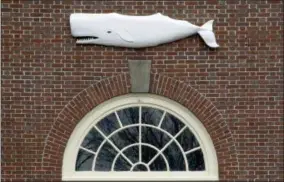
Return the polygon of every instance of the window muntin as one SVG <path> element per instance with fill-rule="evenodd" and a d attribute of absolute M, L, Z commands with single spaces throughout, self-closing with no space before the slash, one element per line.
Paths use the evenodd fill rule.
<path fill-rule="evenodd" d="M 66 181 L 100 181 L 104 180 L 113 181 L 119 180 L 130 181 L 145 180 L 156 181 L 154 180 L 163 181 L 184 180 L 188 181 L 205 180 L 218 180 L 218 166 L 215 148 L 210 137 L 201 122 L 189 111 L 180 105 L 166 98 L 149 94 L 131 94 L 114 98 L 96 107 L 90 112 L 79 122 L 71 135 L 65 150 L 63 162 L 62 175 L 62 179 Z M 113 167 L 113 171 L 105 171 L 106 162 L 101 162 L 96 168 L 99 170 L 89 171 L 76 169 L 76 165 L 77 159 L 82 161 L 84 158 L 77 158 L 78 152 L 85 153 L 80 155 L 90 162 L 84 162 L 85 168 L 92 168 L 95 155 L 100 144 L 95 144 L 86 146 L 86 138 L 92 129 L 103 126 L 100 123 L 105 118 L 116 118 L 117 123 L 113 122 L 107 129 L 100 131 L 107 137 L 122 127 L 126 127 L 131 130 L 126 132 L 133 132 L 134 128 L 138 132 L 141 125 L 141 133 L 144 132 L 144 128 L 159 131 L 155 128 L 166 129 L 172 125 L 161 122 L 161 118 L 172 118 L 181 122 L 176 128 L 186 127 L 182 133 L 174 139 L 180 144 L 184 152 L 191 151 L 186 156 L 186 160 L 195 161 L 188 165 L 188 171 L 179 171 L 170 169 L 170 164 L 166 164 L 166 155 L 159 155 L 155 161 L 147 169 L 147 162 L 161 149 L 162 145 L 157 147 L 157 150 L 147 145 L 150 140 L 141 142 L 141 147 L 143 162 L 139 162 L 139 153 L 133 151 L 139 151 L 139 145 L 134 142 L 120 142 L 119 148 L 125 146 L 130 146 L 121 152 L 128 157 L 134 165 L 132 167 L 121 154 L 109 157 L 112 159 L 116 158 L 119 167 Z M 137 108 L 133 110 L 135 120 L 130 120 L 118 121 L 116 116 L 127 117 L 129 114 L 129 108 Z M 106 145 L 104 151 L 117 152 L 111 145 Z M 104 136 L 101 136 L 93 132 L 93 136 L 100 142 L 104 140 Z M 167 142 L 170 138 L 167 134 L 163 134 L 162 141 Z M 179 146 L 173 142 L 168 146 L 180 150 Z M 176 134 L 178 130 L 169 130 L 170 135 Z M 113 163 L 107 161 L 108 169 Z M 102 155 L 98 161 L 105 161 Z M 139 142 L 139 136 L 133 139 Z M 187 137 L 190 142 L 184 142 Z M 166 150 L 161 153 L 171 152 Z M 152 145 L 156 145 L 156 143 L 152 141 Z M 143 153 L 147 153 L 147 159 Z M 198 158 L 204 158 L 199 162 Z M 82 149 L 84 144 L 86 149 Z M 147 172 L 146 176 L 143 171 Z M 173 144 L 177 146 L 169 146 Z M 131 172 L 127 171 L 130 168 Z M 141 137 L 142 139 L 148 137 Z"/>
<path fill-rule="evenodd" d="M 81 144 L 76 163 L 76 171 L 201 171 L 205 170 L 203 155 L 202 151 L 197 140 L 188 127 L 176 117 L 171 114 L 157 108 L 137 106 L 138 107 L 130 107 L 115 111 L 99 121 L 96 125 L 93 126 Z"/>

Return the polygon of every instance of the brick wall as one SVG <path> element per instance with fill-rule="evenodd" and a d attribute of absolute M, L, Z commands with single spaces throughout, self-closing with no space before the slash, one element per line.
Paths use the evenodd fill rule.
<path fill-rule="evenodd" d="M 87 112 L 100 103 L 114 96 L 129 93 L 128 59 L 152 60 L 151 88 L 150 92 L 168 97 L 182 104 L 192 110 L 204 124 L 212 137 L 217 150 L 221 179 L 241 181 L 247 180 L 268 181 L 282 181 L 284 168 L 283 161 L 283 121 L 283 0 L 246 0 L 170 1 L 91 1 L 1 0 L 1 17 L 2 21 L 1 30 L 1 96 L 2 116 L 1 130 L 2 136 L 1 149 L 2 181 L 60 180 L 61 176 L 62 151 L 73 129 L 83 116 Z M 210 19 L 214 19 L 214 29 L 220 49 L 208 49 L 198 35 L 175 42 L 152 48 L 138 49 L 117 48 L 92 45 L 88 46 L 76 45 L 70 33 L 69 15 L 75 12 L 105 13 L 112 12 L 136 15 L 146 15 L 160 12 L 174 18 L 186 20 L 197 25 L 201 25 Z M 74 108 L 72 117 L 68 108 Z M 53 149 L 58 146 L 58 151 Z M 213 121 L 214 125 L 209 124 Z"/>

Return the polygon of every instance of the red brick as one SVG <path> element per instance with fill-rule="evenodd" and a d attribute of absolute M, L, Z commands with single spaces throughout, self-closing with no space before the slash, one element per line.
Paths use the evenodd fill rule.
<path fill-rule="evenodd" d="M 1 42 L 2 122 L 2 160 L 2 173 L 1 177 L 3 181 L 59 181 L 61 177 L 61 167 L 64 148 L 72 130 L 84 115 L 97 105 L 112 97 L 130 93 L 130 84 L 129 71 L 127 67 L 129 59 L 148 59 L 152 60 L 150 93 L 168 97 L 184 105 L 199 118 L 212 138 L 217 151 L 221 180 L 230 181 L 284 181 L 283 129 L 283 0 L 258 0 L 244 1 L 238 0 L 144 1 L 84 1 L 44 1 L 2 0 Z M 194 24 L 201 25 L 211 19 L 215 20 L 214 28 L 220 48 L 215 50 L 207 48 L 201 38 L 197 35 L 178 41 L 156 47 L 138 50 L 123 48 L 112 48 L 101 46 L 84 46 L 75 44 L 75 39 L 71 37 L 69 27 L 69 14 L 75 12 L 118 12 L 145 15 L 160 12 L 174 18 L 187 20 Z"/>

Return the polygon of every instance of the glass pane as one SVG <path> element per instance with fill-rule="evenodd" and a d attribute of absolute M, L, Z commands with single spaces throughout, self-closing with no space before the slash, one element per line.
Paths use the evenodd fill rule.
<path fill-rule="evenodd" d="M 163 152 L 163 153 L 167 159 L 167 160 L 169 164 L 171 172 L 172 171 L 183 171 L 187 168 L 185 168 L 185 164 L 183 156 L 181 151 L 175 142 L 172 142 Z"/>
<path fill-rule="evenodd" d="M 94 128 L 92 128 L 84 139 L 81 145 L 81 146 L 85 148 L 93 151 L 96 152 L 97 149 L 104 139 L 103 136 L 101 136 L 99 132 Z"/>
<path fill-rule="evenodd" d="M 143 126 L 142 127 L 142 133 L 141 131 L 142 137 L 142 141 L 143 143 L 147 143 L 152 145 L 158 148 L 159 149 L 160 149 L 171 139 L 165 133 L 157 129 L 149 127 Z"/>
<path fill-rule="evenodd" d="M 77 156 L 76 163 L 76 171 L 91 171 L 92 169 L 92 165 L 94 157 L 94 154 L 87 152 L 81 149 L 80 149 Z"/>
<path fill-rule="evenodd" d="M 142 123 L 149 124 L 153 125 L 158 126 L 160 121 L 163 114 L 163 111 L 161 110 L 156 109 L 149 107 L 142 107 Z"/>
<path fill-rule="evenodd" d="M 137 163 L 139 160 L 139 146 L 137 145 L 138 146 L 134 146 L 129 148 L 122 152 L 126 155 L 124 156 L 127 156 L 132 162 L 133 163 Z"/>
<path fill-rule="evenodd" d="M 188 129 L 186 129 L 176 138 L 178 142 L 179 142 L 182 147 L 184 151 L 185 152 L 194 148 L 198 147 L 199 145 L 198 141 L 197 140 L 190 130 Z"/>
<path fill-rule="evenodd" d="M 139 132 L 139 128 L 138 126 L 136 127 L 130 127 L 122 130 L 113 135 L 110 139 L 119 149 L 122 149 L 127 146 L 131 144 L 139 142 L 138 141 Z"/>
<path fill-rule="evenodd" d="M 97 158 L 95 166 L 95 171 L 110 171 L 111 169 L 112 164 L 114 159 L 117 154 L 117 152 L 109 143 L 105 143 L 97 155 L 98 155 Z"/>
<path fill-rule="evenodd" d="M 147 146 L 142 146 L 142 162 L 147 163 L 156 155 L 157 151 L 152 148 L 151 148 Z"/>
<path fill-rule="evenodd" d="M 133 171 L 148 171 L 147 167 L 145 165 L 139 164 L 140 165 L 136 165 L 133 169 Z"/>
<path fill-rule="evenodd" d="M 115 115 L 116 114 L 111 114 L 109 115 L 100 121 L 97 125 L 98 128 L 107 136 L 114 131 L 119 128 L 120 128 L 119 124 Z"/>
<path fill-rule="evenodd" d="M 132 124 L 139 123 L 139 108 L 137 107 L 131 107 L 133 108 L 128 108 L 121 110 L 117 111 L 117 113 L 120 119 L 123 126 Z"/>
<path fill-rule="evenodd" d="M 164 159 L 163 159 L 161 155 L 159 155 L 153 162 L 149 167 L 151 171 L 167 171 L 167 167 Z"/>
<path fill-rule="evenodd" d="M 184 126 L 184 124 L 177 118 L 172 115 L 171 115 L 167 113 L 165 116 L 165 117 L 162 123 L 161 128 L 166 130 L 168 132 L 172 134 L 173 136 L 179 132 Z"/>
<path fill-rule="evenodd" d="M 121 156 L 119 156 L 115 164 L 115 166 L 114 170 L 117 171 L 130 171 L 131 167 L 131 165 Z"/>
<path fill-rule="evenodd" d="M 187 155 L 187 158 L 190 172 L 191 171 L 201 171 L 205 170 L 205 166 L 204 161 L 203 154 L 201 150 L 197 150 L 197 151 L 191 153 Z"/>

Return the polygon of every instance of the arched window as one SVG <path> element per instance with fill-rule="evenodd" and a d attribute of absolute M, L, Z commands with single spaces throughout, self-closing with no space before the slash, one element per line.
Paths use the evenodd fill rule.
<path fill-rule="evenodd" d="M 163 97 L 147 94 L 132 94 L 124 96 L 116 97 L 96 107 L 90 112 L 78 123 L 71 136 L 66 147 L 64 155 L 62 173 L 62 179 L 66 181 L 81 181 L 122 180 L 132 181 L 139 180 L 160 180 L 164 181 L 169 180 L 218 180 L 218 166 L 216 154 L 212 141 L 206 130 L 200 121 L 187 109 L 175 102 Z"/>

